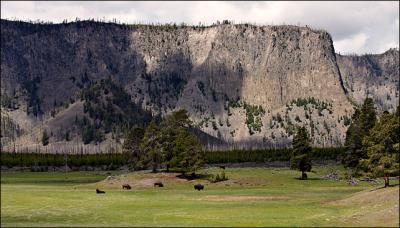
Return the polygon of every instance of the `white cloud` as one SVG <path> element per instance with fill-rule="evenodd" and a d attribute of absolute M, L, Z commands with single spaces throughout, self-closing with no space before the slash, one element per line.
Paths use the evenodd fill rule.
<path fill-rule="evenodd" d="M 363 33 L 359 33 L 361 34 L 357 34 L 349 38 L 343 39 L 338 41 L 334 41 L 334 45 L 336 52 L 341 52 L 337 50 L 345 50 L 345 52 L 341 54 L 348 53 L 355 53 L 359 50 L 365 45 L 366 45 L 368 39 L 368 35 L 367 35 Z"/>
<path fill-rule="evenodd" d="M 237 22 L 249 22 L 259 24 L 283 24 L 308 25 L 314 28 L 327 30 L 331 34 L 334 41 L 336 50 L 343 53 L 351 52 L 360 53 L 380 53 L 393 46 L 399 46 L 399 1 L 383 2 L 286 2 L 281 1 L 275 2 L 228 2 L 222 1 L 166 2 L 162 1 L 152 2 L 131 2 L 127 1 L 111 2 L 106 1 L 96 2 L 80 2 L 76 1 L 70 2 L 7 2 L 1 1 L 1 18 L 29 20 L 41 20 L 57 22 L 61 22 L 65 19 L 69 20 L 94 18 L 110 20 L 114 18 L 124 23 L 155 23 L 159 22 L 164 23 L 170 22 L 196 24 L 200 21 L 207 24 L 227 19 Z"/>

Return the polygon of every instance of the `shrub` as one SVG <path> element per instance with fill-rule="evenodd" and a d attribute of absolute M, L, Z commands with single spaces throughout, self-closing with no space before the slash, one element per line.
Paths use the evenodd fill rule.
<path fill-rule="evenodd" d="M 225 172 L 223 171 L 222 170 L 220 174 L 212 175 L 210 179 L 210 182 L 215 183 L 227 180 L 229 179 L 225 176 Z"/>

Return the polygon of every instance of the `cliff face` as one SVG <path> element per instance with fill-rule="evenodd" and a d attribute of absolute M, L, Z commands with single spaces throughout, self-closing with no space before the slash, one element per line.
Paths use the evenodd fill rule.
<path fill-rule="evenodd" d="M 134 102 L 156 113 L 164 114 L 179 108 L 186 108 L 200 130 L 226 141 L 251 145 L 280 146 L 290 143 L 295 125 L 306 125 L 314 136 L 316 145 L 325 146 L 343 143 L 345 129 L 344 119 L 352 114 L 352 106 L 348 100 L 337 63 L 330 35 L 323 31 L 316 31 L 305 27 L 285 26 L 219 25 L 208 27 L 142 26 L 128 26 L 90 22 L 82 22 L 54 25 L 41 25 L 1 20 L 1 83 L 2 93 L 16 100 L 20 107 L 29 113 L 42 111 L 42 118 L 47 119 L 46 115 L 55 105 L 68 103 L 86 85 L 104 78 L 110 78 L 122 84 Z M 341 71 L 343 76 L 346 69 L 352 69 L 342 64 Z M 342 63 L 342 56 L 337 56 Z"/>
<path fill-rule="evenodd" d="M 358 104 L 362 103 L 367 95 L 373 98 L 378 109 L 385 110 L 393 112 L 399 103 L 399 50 L 391 49 L 382 54 L 374 55 L 350 56 L 337 55 L 337 62 L 344 80 L 344 84 L 349 93 L 350 97 Z"/>
<path fill-rule="evenodd" d="M 1 75 L 2 89 L 10 94 L 15 90 L 20 91 L 25 91 L 29 97 L 38 97 L 41 109 L 45 112 L 51 108 L 54 100 L 61 102 L 66 100 L 81 88 L 86 78 L 90 80 L 97 80 L 111 76 L 116 78 L 123 77 L 124 82 L 131 80 L 132 76 L 140 75 L 144 62 L 140 62 L 133 52 L 128 50 L 129 46 L 128 31 L 124 31 L 120 27 L 112 25 L 104 26 L 100 24 L 90 24 L 86 23 L 61 26 L 57 25 L 42 25 L 12 22 L 1 20 L 1 65 L 2 71 Z M 37 86 L 36 90 L 28 88 L 33 84 Z"/>

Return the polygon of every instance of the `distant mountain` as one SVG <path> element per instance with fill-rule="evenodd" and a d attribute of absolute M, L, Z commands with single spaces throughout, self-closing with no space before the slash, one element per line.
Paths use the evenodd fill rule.
<path fill-rule="evenodd" d="M 373 98 L 379 110 L 394 111 L 399 103 L 399 49 L 391 49 L 381 54 L 371 54 L 358 56 L 354 55 L 345 56 L 337 54 L 337 60 L 340 71 L 343 78 L 345 87 L 349 93 L 349 97 L 354 100 L 357 104 L 361 103 L 367 95 Z"/>
<path fill-rule="evenodd" d="M 379 109 L 392 111 L 399 100 L 398 86 L 399 50 L 391 50 L 381 55 L 345 56 L 335 54 L 331 37 L 327 32 L 314 30 L 307 27 L 287 26 L 257 26 L 246 24 L 235 25 L 227 23 L 204 27 L 199 26 L 151 25 L 123 25 L 88 21 L 60 24 L 35 24 L 1 20 L 1 92 L 6 101 L 3 106 L 11 121 L 23 131 L 16 141 L 22 145 L 39 143 L 43 124 L 59 119 L 61 115 L 74 116 L 74 112 L 83 113 L 83 103 L 77 99 L 84 90 L 106 78 L 122 87 L 130 96 L 132 104 L 155 115 L 163 115 L 179 108 L 186 108 L 197 128 L 210 136 L 204 137 L 206 144 L 239 145 L 246 147 L 278 147 L 290 145 L 295 126 L 306 126 L 313 138 L 315 146 L 337 146 L 342 145 L 354 104 L 359 104 L 366 95 L 366 87 L 376 101 Z M 104 132 L 105 144 L 114 140 L 110 132 Z M 107 95 L 91 104 L 101 108 Z M 52 136 L 50 142 L 63 141 Z M 58 124 L 45 125 L 53 129 Z M 74 120 L 66 118 L 66 122 Z"/>

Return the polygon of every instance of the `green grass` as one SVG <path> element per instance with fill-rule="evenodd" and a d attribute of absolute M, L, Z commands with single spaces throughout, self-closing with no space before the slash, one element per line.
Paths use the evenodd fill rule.
<path fill-rule="evenodd" d="M 46 172 L 42 173 L 24 172 L 1 172 L 1 226 L 340 226 L 344 224 L 340 218 L 349 216 L 357 210 L 357 206 L 333 206 L 327 202 L 347 197 L 356 192 L 374 187 L 362 181 L 359 186 L 350 186 L 343 182 L 318 179 L 323 175 L 328 172 L 330 168 L 324 167 L 315 167 L 315 173 L 309 173 L 310 180 L 304 181 L 298 180 L 299 172 L 286 169 L 258 168 L 228 168 L 225 172 L 230 179 L 228 187 L 223 183 L 208 184 L 205 180 L 199 182 L 206 183 L 205 190 L 200 192 L 193 190 L 193 184 L 199 181 L 182 182 L 172 180 L 165 182 L 165 188 L 142 187 L 123 191 L 120 187 L 106 186 L 96 183 L 111 174 L 106 172 L 71 172 L 67 174 L 59 172 Z M 126 174 L 129 178 L 140 179 L 148 175 L 141 172 Z M 255 197 L 270 197 L 265 199 L 229 200 L 231 196 L 239 199 L 244 196 Z M 94 190 L 98 185 L 107 192 L 103 195 L 97 195 Z M 210 169 L 201 171 L 205 173 L 217 173 L 219 169 Z M 343 171 L 339 166 L 334 168 Z M 234 184 L 232 180 L 242 184 Z M 113 171 L 113 175 L 119 174 Z"/>

